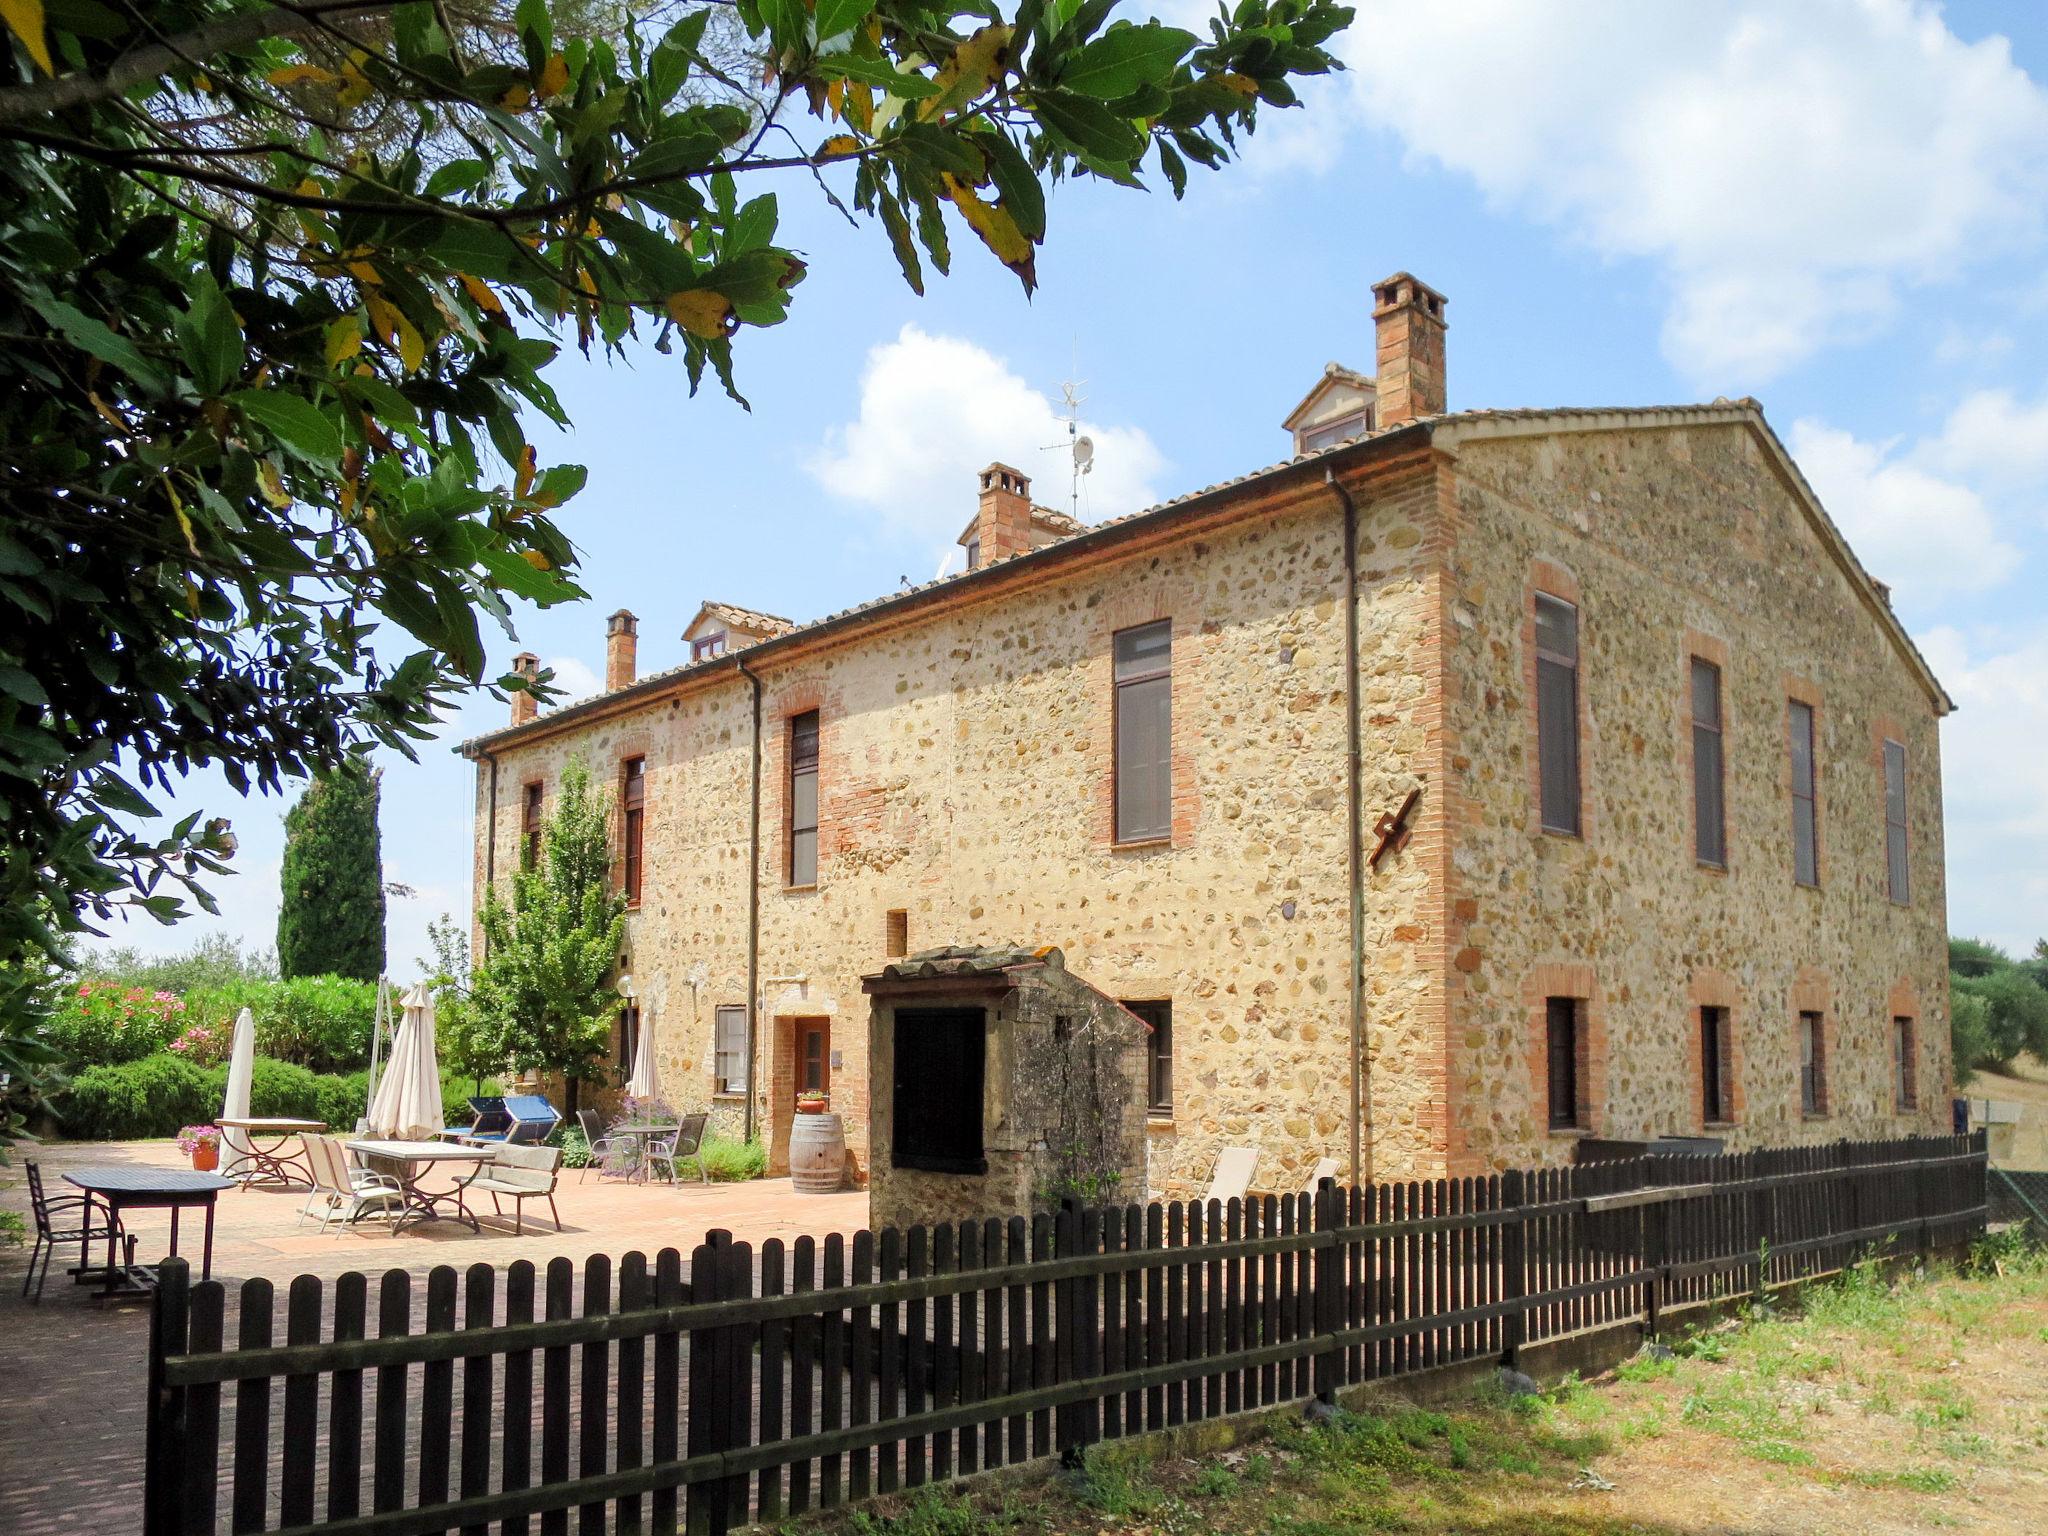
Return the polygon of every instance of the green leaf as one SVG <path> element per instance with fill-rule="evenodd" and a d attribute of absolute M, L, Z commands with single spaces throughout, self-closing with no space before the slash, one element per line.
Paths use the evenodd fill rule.
<path fill-rule="evenodd" d="M 47 708 L 51 701 L 41 683 L 30 673 L 17 665 L 0 664 L 0 692 L 37 708 Z"/>
<path fill-rule="evenodd" d="M 30 295 L 27 301 L 44 320 L 83 351 L 119 369 L 152 394 L 162 394 L 167 387 L 164 378 L 127 339 L 117 334 L 100 321 L 59 300 Z"/>
<path fill-rule="evenodd" d="M 426 197 L 443 198 L 454 192 L 470 190 L 484 183 L 490 173 L 490 168 L 483 159 L 465 158 L 448 162 L 437 169 L 428 180 L 423 190 Z"/>
<path fill-rule="evenodd" d="M 925 290 L 921 267 L 907 218 L 894 195 L 884 190 L 879 199 L 880 215 L 906 282 L 913 292 L 922 297 Z"/>
<path fill-rule="evenodd" d="M 987 152 L 990 176 L 1002 198 L 1002 203 L 1022 234 L 1034 242 L 1042 242 L 1046 227 L 1046 210 L 1042 185 L 1025 157 L 1004 132 L 998 131 L 975 136 L 974 142 Z"/>
<path fill-rule="evenodd" d="M 722 255 L 726 261 L 768 244 L 773 237 L 778 223 L 777 199 L 773 193 L 766 193 L 752 199 L 742 207 L 726 232 Z"/>
<path fill-rule="evenodd" d="M 1146 140 L 1128 121 L 1097 101 L 1059 91 L 1040 91 L 1033 94 L 1032 107 L 1037 118 L 1056 138 L 1079 153 L 1105 161 L 1129 163 L 1141 154 Z"/>
<path fill-rule="evenodd" d="M 818 0 L 815 16 L 816 37 L 820 43 L 849 31 L 874 11 L 876 0 Z"/>
<path fill-rule="evenodd" d="M 918 100 L 938 95 L 940 87 L 928 77 L 912 72 L 899 71 L 887 60 L 870 59 L 847 53 L 820 58 L 815 66 L 820 75 L 842 77 L 882 89 L 903 100 Z"/>
<path fill-rule="evenodd" d="M 710 7 L 701 7 L 688 13 L 672 27 L 655 49 L 648 62 L 645 74 L 651 104 L 658 109 L 666 107 L 686 80 L 698 56 L 703 36 L 711 16 Z"/>
<path fill-rule="evenodd" d="M 182 354 L 203 396 L 212 397 L 223 394 L 241 373 L 244 360 L 244 344 L 240 327 L 229 303 L 209 274 L 196 274 L 192 280 L 192 304 L 186 315 L 180 317 L 176 327 Z"/>
<path fill-rule="evenodd" d="M 342 454 L 342 438 L 333 424 L 307 400 L 278 390 L 243 390 L 226 397 L 250 420 L 261 426 L 278 442 L 297 457 L 317 467 L 333 468 Z"/>
<path fill-rule="evenodd" d="M 1144 86 L 1164 82 L 1198 42 L 1194 35 L 1183 30 L 1150 23 L 1143 26 L 1120 24 L 1075 52 L 1058 74 L 1061 88 L 1106 101 L 1119 99 Z"/>

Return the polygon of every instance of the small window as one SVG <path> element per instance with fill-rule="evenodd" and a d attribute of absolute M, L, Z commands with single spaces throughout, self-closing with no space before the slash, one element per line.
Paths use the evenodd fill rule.
<path fill-rule="evenodd" d="M 819 716 L 817 710 L 791 717 L 789 732 L 789 809 L 790 824 L 788 884 L 793 887 L 815 886 L 817 879 L 818 818 Z"/>
<path fill-rule="evenodd" d="M 1818 885 L 1818 846 L 1815 714 L 1811 704 L 1792 699 L 1788 711 L 1789 754 L 1795 882 L 1810 887 Z"/>
<path fill-rule="evenodd" d="M 725 654 L 729 646 L 729 637 L 727 631 L 717 631 L 694 639 L 691 643 L 691 658 L 693 662 L 708 659 Z"/>
<path fill-rule="evenodd" d="M 1171 836 L 1171 622 L 1163 620 L 1119 632 L 1114 638 L 1114 764 L 1115 837 L 1118 842 L 1146 841 Z"/>
<path fill-rule="evenodd" d="M 906 909 L 894 909 L 887 912 L 885 930 L 885 953 L 888 958 L 902 957 L 908 953 L 908 914 Z"/>
<path fill-rule="evenodd" d="M 1726 867 L 1726 849 L 1721 668 L 1696 656 L 1691 663 L 1691 697 L 1696 857 L 1700 863 L 1721 869 Z"/>
<path fill-rule="evenodd" d="M 1824 1032 L 1822 1015 L 1815 1011 L 1801 1011 L 1798 1016 L 1800 1062 L 1801 1108 L 1806 1116 L 1826 1115 L 1827 1091 Z"/>
<path fill-rule="evenodd" d="M 744 1095 L 748 1090 L 747 1011 L 742 1005 L 719 1005 L 715 1011 L 714 1072 L 714 1091 L 721 1094 Z"/>
<path fill-rule="evenodd" d="M 1368 407 L 1349 413 L 1325 424 L 1308 429 L 1298 435 L 1297 453 L 1312 453 L 1370 432 L 1373 427 L 1372 407 Z"/>
<path fill-rule="evenodd" d="M 617 1065 L 622 1073 L 630 1075 L 634 1067 L 639 1044 L 640 1030 L 640 1011 L 637 1005 L 628 1005 L 619 1013 L 617 1033 L 618 1044 Z"/>
<path fill-rule="evenodd" d="M 1171 1001 L 1141 1001 L 1125 1003 L 1125 1007 L 1148 1026 L 1146 1045 L 1148 1111 L 1155 1115 L 1171 1116 L 1174 1111 L 1172 1009 Z"/>
<path fill-rule="evenodd" d="M 1553 1130 L 1578 1128 L 1581 1122 L 1581 1097 L 1579 1075 L 1581 1047 L 1580 999 L 1553 997 L 1546 1000 L 1546 1040 L 1548 1123 Z"/>
<path fill-rule="evenodd" d="M 981 543 L 977 536 L 965 543 L 966 557 L 966 569 L 971 570 L 978 568 L 981 563 Z"/>
<path fill-rule="evenodd" d="M 1535 596 L 1538 748 L 1542 828 L 1578 837 L 1582 832 L 1579 724 L 1579 653 L 1577 609 L 1572 604 L 1543 592 Z"/>
<path fill-rule="evenodd" d="M 523 867 L 530 869 L 538 867 L 542 850 L 544 803 L 544 790 L 541 781 L 525 784 L 522 820 L 522 855 Z"/>
<path fill-rule="evenodd" d="M 1716 1006 L 1702 1006 L 1699 1011 L 1699 1030 L 1703 1120 L 1710 1125 L 1730 1120 L 1728 1086 L 1728 1009 Z"/>
<path fill-rule="evenodd" d="M 641 899 L 643 859 L 642 855 L 645 806 L 645 782 L 644 759 L 636 757 L 625 762 L 622 769 L 621 792 L 621 847 L 622 891 L 629 906 L 639 906 Z"/>
<path fill-rule="evenodd" d="M 983 1143 L 985 1036 L 984 1012 L 979 1008 L 898 1008 L 894 1017 L 894 1042 L 892 1160 L 894 1167 L 938 1172 L 980 1174 L 988 1171 Z"/>
<path fill-rule="evenodd" d="M 1900 743 L 1886 739 L 1883 745 L 1887 855 L 1887 887 L 1890 900 L 1901 905 L 1910 903 L 1909 883 L 1905 747 Z"/>
<path fill-rule="evenodd" d="M 1910 1016 L 1896 1016 L 1893 1021 L 1893 1037 L 1895 1108 L 1901 1112 L 1913 1111 L 1917 1106 L 1916 1051 L 1915 1046 L 1915 1022 Z"/>

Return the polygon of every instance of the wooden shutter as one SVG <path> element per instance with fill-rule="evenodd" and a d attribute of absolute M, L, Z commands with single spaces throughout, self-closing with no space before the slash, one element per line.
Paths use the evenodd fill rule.
<path fill-rule="evenodd" d="M 1711 662 L 1696 657 L 1692 659 L 1690 682 L 1691 697 L 1696 857 L 1699 862 L 1720 868 L 1726 865 L 1726 848 L 1721 669 Z"/>
<path fill-rule="evenodd" d="M 1535 598 L 1538 745 L 1541 825 L 1547 830 L 1578 836 L 1582 831 L 1579 724 L 1579 662 L 1577 609 L 1571 603 L 1540 592 Z"/>
<path fill-rule="evenodd" d="M 1115 717 L 1114 721 L 1115 837 L 1120 842 L 1170 837 L 1172 829 L 1171 782 L 1171 621 L 1163 620 L 1118 633 L 1114 638 Z"/>
<path fill-rule="evenodd" d="M 1884 757 L 1888 896 L 1894 903 L 1907 904 L 1910 900 L 1908 849 L 1905 748 L 1901 743 L 1887 740 L 1882 744 Z"/>
<path fill-rule="evenodd" d="M 1794 699 L 1789 705 L 1788 719 L 1791 795 L 1792 799 L 1795 879 L 1800 885 L 1818 886 L 1817 785 L 1815 750 L 1815 719 L 1813 706 Z"/>
<path fill-rule="evenodd" d="M 1546 1000 L 1548 1123 L 1552 1129 L 1574 1128 L 1580 1124 L 1580 1095 L 1578 1079 L 1579 1040 L 1578 1019 L 1579 999 L 1554 997 Z"/>
<path fill-rule="evenodd" d="M 792 717 L 790 727 L 789 766 L 790 831 L 788 884 L 801 887 L 817 884 L 819 717 L 816 710 Z"/>

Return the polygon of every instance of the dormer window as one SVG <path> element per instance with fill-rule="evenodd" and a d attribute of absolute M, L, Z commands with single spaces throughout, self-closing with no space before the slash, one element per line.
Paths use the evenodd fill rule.
<path fill-rule="evenodd" d="M 692 662 L 700 661 L 725 654 L 728 649 L 728 631 L 722 630 L 692 639 Z"/>
<path fill-rule="evenodd" d="M 1371 407 L 1367 407 L 1297 434 L 1297 446 L 1300 453 L 1312 453 L 1363 435 L 1373 430 L 1373 417 Z"/>
<path fill-rule="evenodd" d="M 980 558 L 981 552 L 979 537 L 966 541 L 966 569 L 971 570 L 977 568 L 981 562 Z"/>

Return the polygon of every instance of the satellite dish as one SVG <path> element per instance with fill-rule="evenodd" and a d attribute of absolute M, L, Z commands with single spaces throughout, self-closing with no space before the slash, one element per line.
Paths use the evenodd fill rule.
<path fill-rule="evenodd" d="M 1073 459 L 1076 472 L 1084 475 L 1092 472 L 1094 453 L 1094 445 L 1091 436 L 1083 435 L 1075 439 L 1073 446 Z"/>

